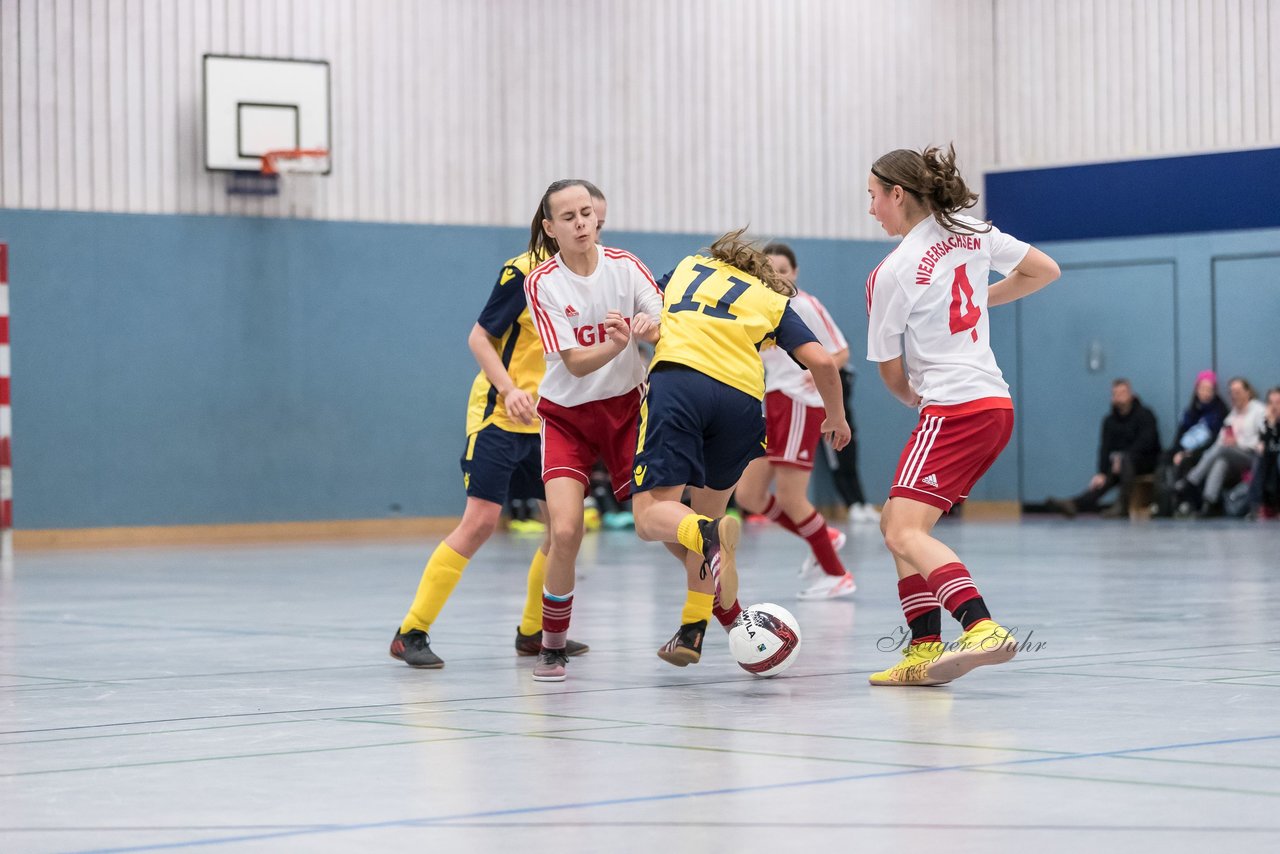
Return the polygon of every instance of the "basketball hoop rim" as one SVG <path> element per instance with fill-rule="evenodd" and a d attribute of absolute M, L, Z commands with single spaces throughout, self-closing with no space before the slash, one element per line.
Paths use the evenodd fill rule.
<path fill-rule="evenodd" d="M 329 149 L 319 148 L 309 149 L 284 149 L 268 151 L 262 155 L 262 164 L 261 171 L 263 175 L 276 175 L 285 172 L 296 171 L 305 173 L 320 172 L 323 170 L 280 170 L 276 161 L 285 160 L 294 160 L 303 161 L 322 158 L 328 158 L 330 153 Z M 327 172 L 327 165 L 323 172 Z"/>

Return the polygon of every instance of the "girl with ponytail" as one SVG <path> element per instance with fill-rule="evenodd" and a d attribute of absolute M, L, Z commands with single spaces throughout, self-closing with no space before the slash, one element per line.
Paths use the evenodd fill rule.
<path fill-rule="evenodd" d="M 892 151 L 874 161 L 867 181 L 871 213 L 888 234 L 904 238 L 867 280 L 868 360 L 878 363 L 882 380 L 899 401 L 920 410 L 920 421 L 902 453 L 880 524 L 886 545 L 895 558 L 900 599 L 912 638 L 899 664 L 869 677 L 872 685 L 941 685 L 977 667 L 1011 660 L 1017 649 L 1010 632 L 994 621 L 968 570 L 954 551 L 930 534 L 939 517 L 964 499 L 1007 444 L 1014 426 L 1012 400 L 989 343 L 989 308 L 1024 297 L 1058 279 L 1059 267 L 1048 255 L 986 223 L 962 213 L 978 201 L 957 169 L 954 146 Z M 941 610 L 945 607 L 962 625 L 960 640 L 944 645 L 941 640 Z M 1004 280 L 988 287 L 990 270 L 1005 274 Z"/>

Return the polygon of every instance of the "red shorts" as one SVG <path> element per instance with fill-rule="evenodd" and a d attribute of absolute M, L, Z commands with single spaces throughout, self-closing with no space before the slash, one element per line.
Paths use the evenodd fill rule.
<path fill-rule="evenodd" d="M 633 463 L 636 447 L 641 394 L 638 388 L 624 395 L 570 407 L 561 406 L 545 399 L 539 401 L 537 410 L 542 420 L 542 479 L 544 483 L 559 477 L 571 477 L 589 488 L 591 471 L 598 459 L 602 459 L 609 472 L 614 495 L 621 501 L 629 497 Z"/>
<path fill-rule="evenodd" d="M 995 461 L 1010 439 L 1013 426 L 1012 402 L 1007 398 L 987 398 L 963 404 L 926 407 L 921 413 L 920 420 L 901 456 L 889 497 L 902 497 L 928 504 L 945 511 L 967 498 L 970 490 Z"/>
<path fill-rule="evenodd" d="M 816 449 L 821 438 L 821 425 L 825 417 L 825 409 L 821 407 L 809 407 L 779 391 L 767 392 L 765 400 L 767 441 L 766 454 L 770 463 L 808 470 L 813 468 Z"/>

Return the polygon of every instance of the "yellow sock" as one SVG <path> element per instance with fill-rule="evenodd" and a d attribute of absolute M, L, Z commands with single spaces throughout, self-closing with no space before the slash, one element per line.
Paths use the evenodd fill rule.
<path fill-rule="evenodd" d="M 412 605 L 401 626 L 402 633 L 415 629 L 429 632 L 431 624 L 435 621 L 458 581 L 469 560 L 442 542 L 432 554 L 425 568 Z"/>
<path fill-rule="evenodd" d="M 527 597 L 519 629 L 520 634 L 531 635 L 541 630 L 542 618 L 543 588 L 545 581 L 545 567 L 547 555 L 538 549 L 532 559 L 529 569 L 527 580 Z"/>
<path fill-rule="evenodd" d="M 689 550 L 702 555 L 704 543 L 698 525 L 700 521 L 711 521 L 710 518 L 696 514 L 689 514 L 680 521 L 678 529 L 678 542 Z"/>
<path fill-rule="evenodd" d="M 682 611 L 681 624 L 685 625 L 702 621 L 709 621 L 712 615 L 714 595 L 701 593 L 690 589 L 687 593 L 686 602 Z"/>

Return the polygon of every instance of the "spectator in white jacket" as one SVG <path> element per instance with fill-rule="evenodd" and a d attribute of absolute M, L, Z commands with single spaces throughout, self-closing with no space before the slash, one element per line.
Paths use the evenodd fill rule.
<path fill-rule="evenodd" d="M 1221 499 L 1224 491 L 1238 483 L 1246 472 L 1250 471 L 1258 455 L 1257 451 L 1265 421 L 1265 407 L 1257 398 L 1256 391 L 1244 377 L 1234 377 L 1229 384 L 1231 408 L 1215 441 L 1187 476 L 1184 485 L 1201 489 L 1201 502 L 1200 515 L 1208 517 L 1222 514 Z M 1190 509 L 1188 501 L 1179 509 L 1185 512 Z"/>

